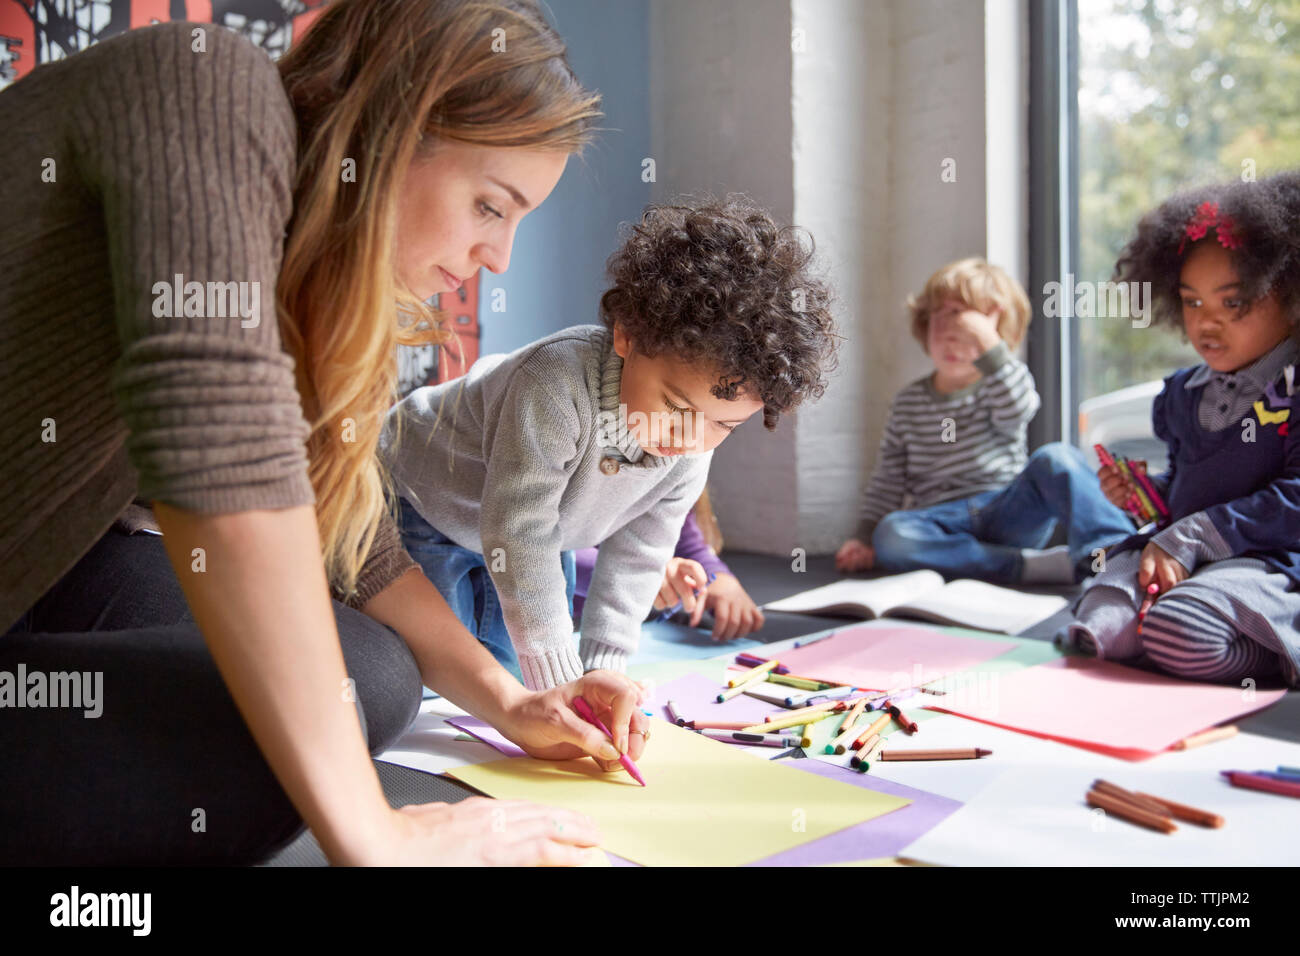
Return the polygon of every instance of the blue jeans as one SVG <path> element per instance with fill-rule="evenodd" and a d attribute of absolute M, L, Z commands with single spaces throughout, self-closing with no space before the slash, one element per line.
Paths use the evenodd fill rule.
<path fill-rule="evenodd" d="M 517 655 L 504 621 L 501 604 L 482 554 L 458 545 L 427 522 L 405 499 L 400 498 L 399 526 L 404 547 L 439 591 L 460 621 L 492 654 L 496 660 L 522 682 L 522 676 Z M 566 584 L 566 596 L 571 617 L 573 610 L 573 597 L 576 584 L 576 568 L 573 551 L 562 551 L 560 561 Z"/>
<path fill-rule="evenodd" d="M 980 577 L 1011 584 L 1021 581 L 1023 560 L 1021 549 L 1042 549 L 1050 541 L 1058 523 L 1066 529 L 1069 554 L 1077 582 L 1090 574 L 1094 550 L 1108 547 L 1134 532 L 1130 518 L 1105 498 L 1095 474 L 1089 469 L 1080 450 L 1061 442 L 1043 445 L 1031 455 L 1024 470 L 1004 488 L 925 508 L 892 512 L 877 525 L 872 538 L 877 568 L 897 572 L 931 568 L 948 577 Z"/>

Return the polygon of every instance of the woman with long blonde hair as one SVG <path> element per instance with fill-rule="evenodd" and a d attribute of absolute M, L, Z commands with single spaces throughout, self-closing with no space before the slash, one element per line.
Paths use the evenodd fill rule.
<path fill-rule="evenodd" d="M 0 188 L 0 206 L 27 228 L 21 240 L 0 239 L 0 381 L 8 408 L 0 527 L 0 671 L 85 676 L 80 711 L 50 704 L 0 712 L 0 863 L 250 862 L 262 859 L 310 826 L 332 863 L 575 863 L 599 836 L 585 816 L 514 802 L 388 807 L 368 755 L 385 751 L 415 718 L 423 683 L 496 726 L 536 757 L 594 756 L 607 770 L 619 767 L 614 747 L 571 709 L 579 693 L 606 719 L 621 750 L 639 757 L 647 729 L 637 684 L 603 671 L 540 694 L 524 690 L 464 628 L 403 548 L 394 528 L 389 484 L 374 455 L 383 416 L 395 396 L 397 344 L 439 340 L 431 296 L 453 290 L 481 267 L 504 272 L 518 222 L 552 192 L 567 162 L 590 138 L 600 99 L 580 86 L 534 0 L 335 0 L 278 64 L 230 30 L 180 22 L 131 31 L 39 69 L 0 94 L 0 126 L 17 145 Z M 28 183 L 48 158 L 59 171 L 38 190 Z M 75 302 L 60 292 L 73 275 L 79 284 Z"/>

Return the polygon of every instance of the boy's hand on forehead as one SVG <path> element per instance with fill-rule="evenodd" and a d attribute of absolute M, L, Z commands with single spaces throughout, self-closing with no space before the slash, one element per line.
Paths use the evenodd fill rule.
<path fill-rule="evenodd" d="M 957 303 L 953 303 L 940 312 L 943 321 L 949 322 L 955 330 L 964 335 L 980 348 L 981 354 L 996 346 L 1002 340 L 998 331 L 999 310 L 995 308 L 989 313 L 984 313 Z"/>

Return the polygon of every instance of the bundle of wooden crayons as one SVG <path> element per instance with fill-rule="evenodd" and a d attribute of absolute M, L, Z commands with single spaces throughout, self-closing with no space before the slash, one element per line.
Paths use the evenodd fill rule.
<path fill-rule="evenodd" d="M 1224 825 L 1224 818 L 1215 814 L 1149 794 L 1131 791 L 1098 778 L 1085 798 L 1088 805 L 1136 824 L 1167 834 L 1175 832 L 1178 828 L 1174 822 L 1175 818 L 1207 827 L 1218 828 Z"/>
<path fill-rule="evenodd" d="M 1152 523 L 1162 524 L 1169 518 L 1170 513 L 1167 506 L 1155 486 L 1142 468 L 1136 467 L 1123 456 L 1113 456 L 1100 444 L 1095 444 L 1094 448 L 1102 464 L 1115 467 L 1125 480 L 1132 491 L 1123 508 L 1134 517 L 1140 528 Z"/>

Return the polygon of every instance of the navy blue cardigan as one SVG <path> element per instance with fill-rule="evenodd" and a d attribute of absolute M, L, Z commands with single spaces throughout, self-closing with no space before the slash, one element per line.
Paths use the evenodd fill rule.
<path fill-rule="evenodd" d="M 1154 434 L 1168 445 L 1169 469 L 1155 478 L 1168 503 L 1172 522 L 1203 510 L 1236 556 L 1254 556 L 1291 578 L 1291 590 L 1300 587 L 1300 444 L 1291 430 L 1297 424 L 1294 409 L 1300 406 L 1300 390 L 1288 398 L 1284 382 L 1280 378 L 1246 416 L 1253 426 L 1239 425 L 1211 433 L 1198 424 L 1197 410 L 1204 386 L 1187 388 L 1184 383 L 1196 369 L 1187 367 L 1169 376 L 1153 407 Z M 1138 533 L 1113 546 L 1112 553 L 1145 546 L 1152 533 Z M 1252 427 L 1254 441 L 1244 441 Z"/>

